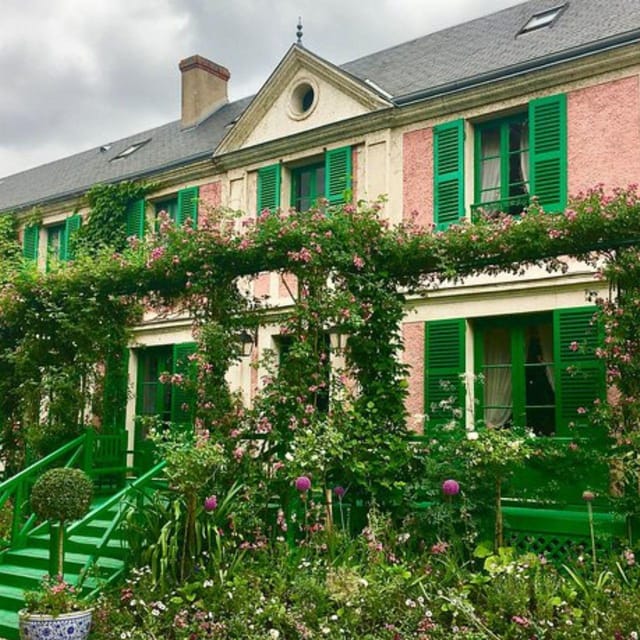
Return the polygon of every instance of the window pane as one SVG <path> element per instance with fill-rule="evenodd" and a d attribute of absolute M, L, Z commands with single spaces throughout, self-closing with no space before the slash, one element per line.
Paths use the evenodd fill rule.
<path fill-rule="evenodd" d="M 163 210 L 174 223 L 176 221 L 177 215 L 178 202 L 177 198 L 173 198 L 165 200 L 156 203 L 155 207 L 156 217 Z"/>
<path fill-rule="evenodd" d="M 484 203 L 498 201 L 501 196 L 500 188 L 501 180 L 500 139 L 500 128 L 494 129 L 484 129 L 481 133 L 481 151 L 480 184 L 481 196 L 480 201 Z"/>
<path fill-rule="evenodd" d="M 526 424 L 538 435 L 553 435 L 555 431 L 555 375 L 553 359 L 552 328 L 550 324 L 528 326 L 525 332 L 526 348 L 525 373 L 525 400 Z"/>
<path fill-rule="evenodd" d="M 512 368 L 511 343 L 509 331 L 505 328 L 488 329 L 484 334 L 484 353 L 485 361 L 483 369 L 484 379 L 484 419 L 487 426 L 500 427 L 507 425 L 512 418 Z"/>

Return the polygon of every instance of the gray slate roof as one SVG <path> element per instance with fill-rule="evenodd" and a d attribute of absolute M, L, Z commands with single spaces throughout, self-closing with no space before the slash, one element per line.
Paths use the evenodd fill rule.
<path fill-rule="evenodd" d="M 488 79 L 543 62 L 554 57 L 567 57 L 591 46 L 606 46 L 618 39 L 629 41 L 640 36 L 640 0 L 568 0 L 566 8 L 552 27 L 516 35 L 533 14 L 562 4 L 562 0 L 530 0 L 514 7 L 413 40 L 342 65 L 343 70 L 362 80 L 370 80 L 392 95 L 398 104 L 427 95 L 455 89 L 482 79 Z M 239 117 L 251 101 L 250 97 L 226 105 L 194 129 L 181 130 L 180 120 L 115 141 L 107 152 L 96 148 L 4 178 L 0 180 L 0 211 L 6 211 L 81 193 L 97 182 L 111 182 L 148 175 L 160 170 L 210 156 L 227 132 L 229 125 Z M 149 138 L 148 143 L 125 159 L 109 161 L 132 144 Z"/>

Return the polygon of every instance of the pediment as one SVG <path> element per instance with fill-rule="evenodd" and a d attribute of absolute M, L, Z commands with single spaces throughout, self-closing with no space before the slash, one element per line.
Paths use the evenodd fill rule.
<path fill-rule="evenodd" d="M 372 87 L 298 45 L 293 45 L 242 115 L 216 149 L 215 156 L 285 137 L 392 106 L 390 100 Z"/>

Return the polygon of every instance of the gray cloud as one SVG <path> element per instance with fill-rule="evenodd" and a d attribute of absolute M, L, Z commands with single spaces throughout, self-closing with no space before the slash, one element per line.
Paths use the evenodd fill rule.
<path fill-rule="evenodd" d="M 303 16 L 305 47 L 337 64 L 518 3 L 514 0 L 372 0 L 366 3 L 342 0 L 113 0 L 4 0 L 0 36 L 0 176 L 14 173 L 178 118 L 180 101 L 179 60 L 197 52 L 228 67 L 231 72 L 230 90 L 232 100 L 252 94 L 260 88 L 295 39 L 297 16 Z"/>

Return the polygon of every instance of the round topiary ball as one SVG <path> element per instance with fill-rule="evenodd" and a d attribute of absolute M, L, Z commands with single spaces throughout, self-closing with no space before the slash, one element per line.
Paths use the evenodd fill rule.
<path fill-rule="evenodd" d="M 31 505 L 38 518 L 55 521 L 66 521 L 77 520 L 86 514 L 89 509 L 93 491 L 92 481 L 83 470 L 71 468 L 54 468 L 44 473 L 36 482 L 33 487 L 31 497 Z"/>

